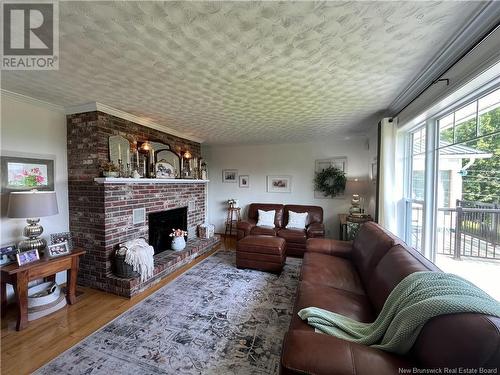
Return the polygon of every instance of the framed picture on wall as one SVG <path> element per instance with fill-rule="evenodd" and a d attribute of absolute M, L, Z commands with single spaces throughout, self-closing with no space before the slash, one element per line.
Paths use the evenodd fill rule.
<path fill-rule="evenodd" d="M 46 159 L 40 159 L 20 157 L 1 156 L 1 192 L 27 191 L 35 189 L 42 191 L 54 191 L 54 160 Z"/>
<path fill-rule="evenodd" d="M 239 187 L 242 188 L 249 188 L 249 176 L 247 175 L 240 175 L 239 178 Z"/>
<path fill-rule="evenodd" d="M 327 159 L 319 159 L 315 161 L 315 173 L 321 172 L 321 171 L 332 166 L 341 170 L 347 174 L 347 157 L 335 157 Z M 331 197 L 327 197 L 324 193 L 318 191 L 314 191 L 314 199 L 331 199 Z M 333 199 L 339 198 L 344 199 L 344 192 L 334 197 Z"/>
<path fill-rule="evenodd" d="M 291 188 L 292 176 L 286 176 L 268 175 L 267 178 L 267 192 L 276 193 L 291 193 Z"/>
<path fill-rule="evenodd" d="M 238 170 L 234 169 L 227 169 L 222 171 L 222 178 L 224 183 L 236 183 L 237 181 L 238 174 Z"/>

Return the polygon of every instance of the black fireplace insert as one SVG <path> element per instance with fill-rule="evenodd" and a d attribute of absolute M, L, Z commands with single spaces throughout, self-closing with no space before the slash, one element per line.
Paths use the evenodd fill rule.
<path fill-rule="evenodd" d="M 155 255 L 171 248 L 172 237 L 170 235 L 173 229 L 181 229 L 187 232 L 187 207 L 180 208 L 164 211 L 152 213 L 148 214 L 149 224 L 149 243 L 154 249 Z"/>

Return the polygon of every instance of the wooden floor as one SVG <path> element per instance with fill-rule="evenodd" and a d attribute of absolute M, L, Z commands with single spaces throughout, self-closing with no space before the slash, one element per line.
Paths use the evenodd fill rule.
<path fill-rule="evenodd" d="M 15 305 L 9 305 L 7 315 L 1 322 L 1 374 L 29 374 L 74 345 L 112 320 L 201 261 L 214 253 L 215 249 L 178 270 L 153 287 L 142 293 L 129 299 L 89 288 L 77 287 L 78 292 L 83 292 L 77 298 L 77 303 L 66 307 L 48 316 L 29 323 L 28 327 L 18 333 L 15 329 L 16 322 Z M 231 251 L 235 249 L 235 241 L 232 237 L 223 241 L 218 251 Z"/>

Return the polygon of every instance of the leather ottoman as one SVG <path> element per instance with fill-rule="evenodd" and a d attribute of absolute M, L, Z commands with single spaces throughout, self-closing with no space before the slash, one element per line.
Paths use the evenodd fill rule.
<path fill-rule="evenodd" d="M 248 268 L 276 273 L 280 273 L 281 272 L 286 260 L 285 247 L 285 240 L 279 237 L 263 235 L 249 235 L 238 241 L 236 248 L 236 264 L 237 268 Z"/>

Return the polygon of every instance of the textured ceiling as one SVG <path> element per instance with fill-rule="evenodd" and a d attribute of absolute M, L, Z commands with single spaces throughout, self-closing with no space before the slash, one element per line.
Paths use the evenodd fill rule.
<path fill-rule="evenodd" d="M 480 2 L 180 2 L 60 2 L 60 71 L 2 71 L 2 88 L 56 104 L 67 106 L 96 101 L 205 139 L 209 143 L 292 142 L 328 136 L 346 136 L 366 131 L 367 119 L 384 110 L 441 48 L 481 6 Z"/>

